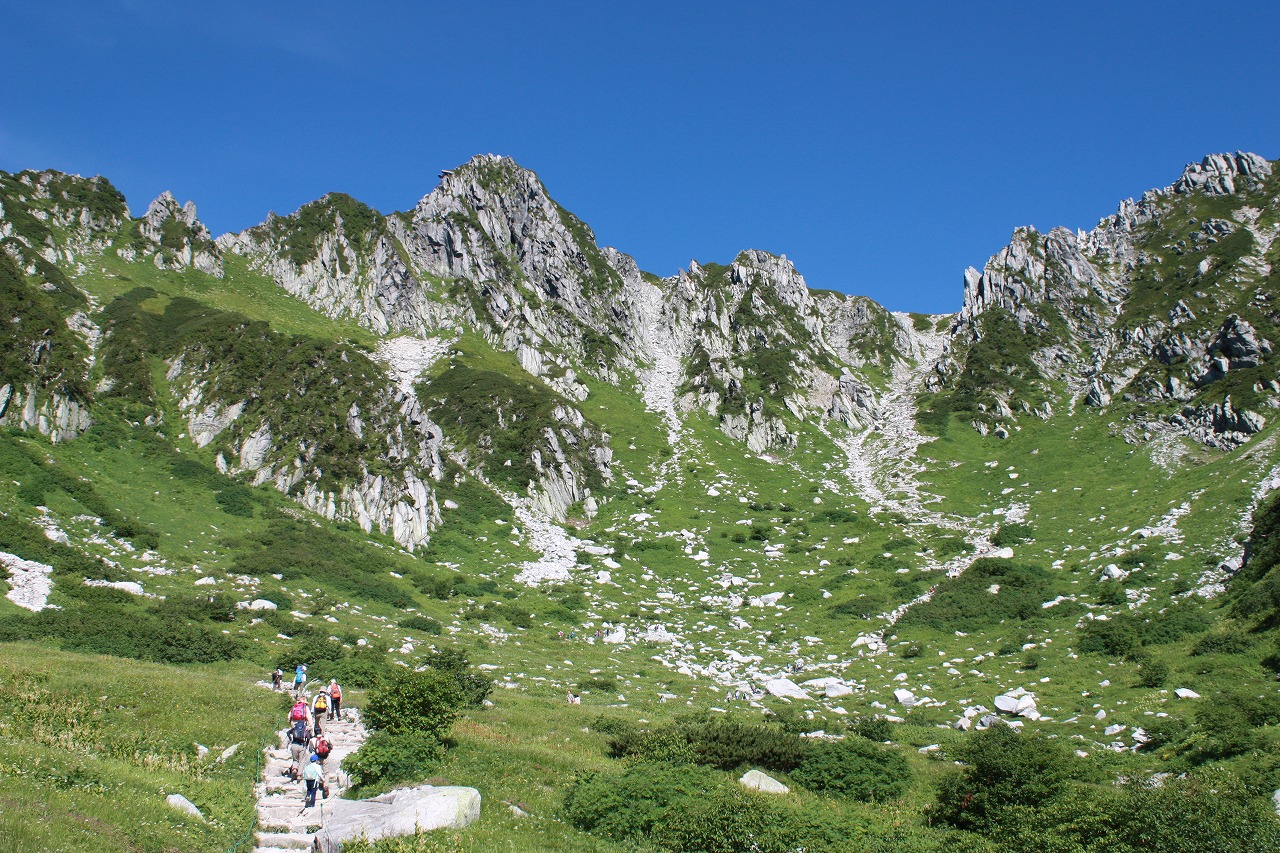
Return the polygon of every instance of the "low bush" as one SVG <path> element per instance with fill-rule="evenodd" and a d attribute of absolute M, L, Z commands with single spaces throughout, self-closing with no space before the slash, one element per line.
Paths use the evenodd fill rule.
<path fill-rule="evenodd" d="M 444 673 L 454 680 L 461 701 L 465 706 L 480 707 L 493 691 L 493 681 L 486 676 L 472 672 L 469 661 L 465 653 L 455 649 L 446 648 L 435 650 L 421 661 L 433 671 Z"/>
<path fill-rule="evenodd" d="M 1119 839 L 1134 851 L 1166 851 L 1170 853 L 1196 853 L 1209 850 L 1236 853 L 1280 849 L 1280 820 L 1264 798 L 1251 796 L 1239 779 L 1227 771 L 1217 769 L 1190 774 L 1184 778 L 1171 779 L 1156 788 L 1134 783 L 1126 787 L 1115 814 Z"/>
<path fill-rule="evenodd" d="M 1093 620 L 1086 623 L 1079 633 L 1078 650 L 1082 653 L 1102 654 L 1123 657 L 1135 654 L 1141 645 L 1138 629 L 1131 618 L 1123 615 L 1109 620 Z"/>
<path fill-rule="evenodd" d="M 617 774 L 591 774 L 577 780 L 567 792 L 564 804 L 565 817 L 573 825 L 600 837 L 620 841 L 651 837 L 657 827 L 665 821 L 667 812 L 686 808 L 713 789 L 726 787 L 728 780 L 708 769 L 692 765 L 676 765 L 654 762 L 636 764 Z"/>
<path fill-rule="evenodd" d="M 444 748 L 439 740 L 427 733 L 416 731 L 395 732 L 374 731 L 356 752 L 343 759 L 342 767 L 351 777 L 354 784 L 364 787 L 417 781 L 425 776 L 427 772 L 444 754 Z"/>
<path fill-rule="evenodd" d="M 588 775 L 577 780 L 566 794 L 564 816 L 573 826 L 629 849 L 660 849 L 677 853 L 840 853 L 850 850 L 918 851 L 938 849 L 917 837 L 910 840 L 871 837 L 868 828 L 825 807 L 799 806 L 791 800 L 780 800 L 746 791 L 729 777 L 704 767 L 651 762 L 635 764 L 620 773 Z"/>
<path fill-rule="evenodd" d="M 802 762 L 811 744 L 795 734 L 774 726 L 745 723 L 730 717 L 698 717 L 679 721 L 672 726 L 656 730 L 632 726 L 623 727 L 611 736 L 609 743 L 610 756 L 617 758 L 629 757 L 635 760 L 652 760 L 662 753 L 661 760 L 672 760 L 669 755 L 726 770 L 756 767 L 779 772 L 789 772 Z"/>
<path fill-rule="evenodd" d="M 964 630 L 979 626 L 994 624 L 1004 619 L 1030 620 L 1041 618 L 1045 612 L 1041 606 L 1042 602 L 1052 597 L 1050 576 L 1041 566 L 1009 560 L 984 558 L 977 560 L 961 577 L 941 583 L 932 599 L 910 609 L 900 620 L 900 624 L 919 624 L 945 630 Z"/>
<path fill-rule="evenodd" d="M 1139 667 L 1138 674 L 1138 685 L 1146 688 L 1157 688 L 1163 686 L 1170 674 L 1170 670 L 1167 664 L 1157 660 L 1144 661 Z"/>
<path fill-rule="evenodd" d="M 864 801 L 879 801 L 896 798 L 907 791 L 912 777 L 911 767 L 905 758 L 896 751 L 860 738 L 848 738 L 835 742 L 820 742 L 814 745 L 797 768 L 791 772 L 791 778 L 813 791 Z"/>
<path fill-rule="evenodd" d="M 1251 639 L 1241 631 L 1232 629 L 1227 629 L 1204 635 L 1191 647 L 1191 654 L 1197 656 L 1213 654 L 1239 654 L 1247 651 L 1251 645 Z"/>
<path fill-rule="evenodd" d="M 888 720 L 877 716 L 875 717 L 864 717 L 856 719 L 850 722 L 849 729 L 852 734 L 870 741 L 881 743 L 892 740 L 894 725 Z"/>
<path fill-rule="evenodd" d="M 985 831 L 999 825 L 1001 812 L 1008 807 L 1040 808 L 1065 791 L 1070 777 L 1070 766 L 1063 746 L 1040 733 L 1021 733 L 1006 726 L 996 726 L 967 736 L 957 751 L 957 758 L 967 765 L 964 769 L 944 779 L 940 787 L 937 802 L 931 810 L 932 819 L 958 828 Z"/>
<path fill-rule="evenodd" d="M 408 733 L 426 734 L 438 740 L 442 738 L 458 715 L 464 700 L 456 679 L 446 672 L 429 668 L 421 672 L 406 670 L 399 671 L 370 690 L 363 709 L 366 722 L 371 728 L 395 734 Z"/>
<path fill-rule="evenodd" d="M 436 619 L 419 614 L 415 614 L 401 620 L 399 623 L 400 627 L 409 630 L 413 630 L 433 635 L 440 635 L 442 632 L 442 626 Z"/>

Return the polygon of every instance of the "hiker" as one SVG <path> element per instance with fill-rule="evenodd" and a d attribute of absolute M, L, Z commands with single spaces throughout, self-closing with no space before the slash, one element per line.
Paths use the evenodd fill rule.
<path fill-rule="evenodd" d="M 328 714 L 328 694 L 324 691 L 320 691 L 315 697 L 312 708 L 314 717 L 314 729 L 318 735 L 322 729 L 322 721 Z"/>
<path fill-rule="evenodd" d="M 313 741 L 312 747 L 314 754 L 318 756 L 322 767 L 332 751 L 332 745 L 322 734 L 318 734 Z"/>
<path fill-rule="evenodd" d="M 290 774 L 295 780 L 301 778 L 303 771 L 304 759 L 307 754 L 308 745 L 313 735 L 304 718 L 293 722 L 289 730 L 288 737 L 290 753 L 292 761 Z"/>
<path fill-rule="evenodd" d="M 277 668 L 272 672 L 272 687 L 274 691 L 280 691 L 282 687 L 282 681 L 283 673 L 281 669 Z"/>
<path fill-rule="evenodd" d="M 315 807 L 317 791 L 323 786 L 327 788 L 324 782 L 319 756 L 312 754 L 303 773 L 303 777 L 306 787 L 305 807 Z"/>
<path fill-rule="evenodd" d="M 332 744 L 321 734 L 317 734 L 313 741 L 312 748 L 314 752 L 320 759 L 321 765 L 325 762 L 332 751 Z"/>
<path fill-rule="evenodd" d="M 332 720 L 336 718 L 341 720 L 341 706 L 342 692 L 340 687 L 335 680 L 331 680 L 328 687 L 329 697 L 330 698 L 329 707 L 328 719 Z"/>
<path fill-rule="evenodd" d="M 307 665 L 300 663 L 295 667 L 294 689 L 295 695 L 300 695 L 306 679 Z"/>

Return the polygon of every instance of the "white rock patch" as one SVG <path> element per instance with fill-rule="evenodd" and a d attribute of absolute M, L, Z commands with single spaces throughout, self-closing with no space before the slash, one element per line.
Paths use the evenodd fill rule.
<path fill-rule="evenodd" d="M 10 553 L 0 552 L 0 562 L 9 570 L 11 590 L 5 596 L 15 604 L 26 609 L 37 612 L 52 606 L 46 603 L 54 582 L 48 577 L 53 570 L 51 566 L 33 561 L 28 561 Z"/>

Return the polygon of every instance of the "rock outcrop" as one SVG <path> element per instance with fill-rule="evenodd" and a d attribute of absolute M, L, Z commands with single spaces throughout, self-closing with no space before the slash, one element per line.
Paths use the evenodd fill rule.
<path fill-rule="evenodd" d="M 146 213 L 138 223 L 139 231 L 143 242 L 142 253 L 151 257 L 159 269 L 178 269 L 192 268 L 220 279 L 224 274 L 221 254 L 208 229 L 198 218 L 195 203 L 189 200 L 180 207 L 171 192 L 165 191 L 150 204 Z M 131 247 L 121 251 L 126 254 L 135 250 Z"/>
<path fill-rule="evenodd" d="M 1171 189 L 1177 193 L 1203 192 L 1207 195 L 1234 195 L 1238 189 L 1256 189 L 1272 172 L 1272 164 L 1256 154 L 1237 151 L 1233 154 L 1220 154 L 1208 155 L 1198 164 L 1189 164 Z"/>
<path fill-rule="evenodd" d="M 1138 201 L 1127 200 L 1086 235 L 1058 227 L 1045 235 L 1025 227 L 979 271 L 970 268 L 964 276 L 964 304 L 953 330 L 953 344 L 928 387 L 935 391 L 954 387 L 967 369 L 966 359 L 996 315 L 1010 317 L 1027 337 L 1032 370 L 1020 372 L 1048 403 L 1054 382 L 1064 384 L 1074 403 L 1103 408 L 1120 399 L 1130 403 L 1191 403 L 1166 414 L 1165 421 L 1215 448 L 1236 446 L 1259 428 L 1261 414 L 1235 411 L 1216 389 L 1227 374 L 1267 365 L 1273 348 L 1254 324 L 1268 311 L 1265 291 L 1250 300 L 1246 284 L 1264 281 L 1271 268 L 1266 256 L 1278 229 L 1259 226 L 1260 194 L 1274 185 L 1272 165 L 1257 155 L 1239 152 L 1209 156 L 1187 168 L 1172 186 L 1149 191 Z M 1013 396 L 1027 397 L 1026 384 L 1018 392 L 982 401 L 975 424 L 979 429 L 1006 428 L 1023 413 L 1046 414 L 1037 407 L 1013 410 Z M 1197 198 L 1230 196 L 1231 215 L 1202 220 Z M 1265 377 L 1254 389 L 1271 395 L 1279 391 Z"/>

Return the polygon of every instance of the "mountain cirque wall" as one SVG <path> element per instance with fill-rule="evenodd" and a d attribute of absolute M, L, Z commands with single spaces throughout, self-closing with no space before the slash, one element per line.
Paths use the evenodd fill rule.
<path fill-rule="evenodd" d="M 610 438 L 582 409 L 593 381 L 639 391 L 678 441 L 680 420 L 700 411 L 758 455 L 786 450 L 804 439 L 804 424 L 873 431 L 885 425 L 887 376 L 935 356 L 924 405 L 958 414 L 980 431 L 1006 436 L 1027 414 L 1046 419 L 1079 405 L 1112 411 L 1130 424 L 1133 437 L 1171 429 L 1225 450 L 1263 429 L 1280 388 L 1273 357 L 1279 329 L 1272 272 L 1279 205 L 1273 165 L 1253 154 L 1206 156 L 1170 186 L 1127 201 L 1090 232 L 1016 230 L 1010 244 L 964 278 L 964 296 L 940 358 L 931 342 L 940 318 L 895 316 L 869 299 L 810 289 L 786 257 L 749 249 L 725 265 L 695 262 L 667 279 L 643 273 L 625 253 L 597 246 L 591 228 L 554 202 L 537 176 L 508 159 L 485 154 L 442 174 L 440 185 L 409 211 L 385 215 L 337 192 L 237 234 L 212 239 L 194 208 L 164 193 L 136 220 L 109 182 L 47 172 L 0 176 L 0 243 L 13 267 L 3 284 L 21 322 L 11 327 L 0 397 L 0 421 L 65 440 L 89 427 L 95 405 L 114 399 L 153 407 L 136 418 L 154 425 L 164 419 L 160 397 L 171 394 L 193 442 L 214 448 L 222 471 L 286 491 L 317 513 L 387 532 L 409 548 L 424 544 L 440 518 L 434 487 L 444 476 L 478 475 L 562 520 L 572 508 L 596 506 L 612 483 Z M 350 346 L 318 347 L 180 302 L 155 325 L 143 298 L 122 299 L 100 312 L 68 277 L 107 251 L 125 262 L 147 262 L 168 274 L 225 277 L 232 255 L 325 315 L 406 340 L 453 341 L 468 333 L 513 356 L 519 368 L 479 371 L 446 345 L 406 377 Z M 164 360 L 167 388 L 159 389 L 129 367 L 145 356 Z M 264 345 L 276 355 L 273 371 L 250 367 Z M 211 323 L 237 332 L 201 337 Z"/>

